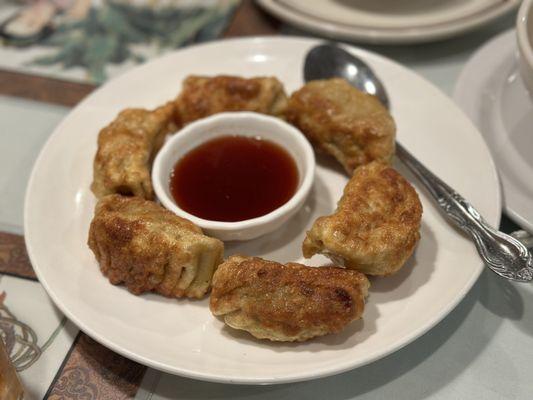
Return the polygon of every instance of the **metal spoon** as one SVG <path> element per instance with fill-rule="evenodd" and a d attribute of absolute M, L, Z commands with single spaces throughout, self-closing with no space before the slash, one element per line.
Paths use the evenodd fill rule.
<path fill-rule="evenodd" d="M 469 235 L 474 242 L 478 252 L 487 266 L 497 274 L 505 278 L 517 281 L 525 282 L 533 280 L 533 261 L 530 252 L 520 241 L 491 227 L 473 206 L 448 185 L 430 171 L 400 144 L 396 141 L 396 155 L 420 180 L 437 202 L 443 212 L 452 222 Z M 389 104 L 388 97 L 383 84 L 368 65 L 357 57 L 335 45 L 326 43 L 312 48 L 306 56 L 304 70 L 304 77 L 306 81 L 336 77 L 341 77 L 360 90 L 377 96 L 380 101 L 388 108 Z"/>

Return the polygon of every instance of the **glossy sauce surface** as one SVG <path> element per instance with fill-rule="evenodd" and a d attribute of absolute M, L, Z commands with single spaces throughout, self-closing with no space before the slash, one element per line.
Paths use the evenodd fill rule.
<path fill-rule="evenodd" d="M 201 218 L 214 221 L 235 222 L 249 219 L 265 215 L 286 203 L 297 190 L 299 178 L 296 163 L 287 151 L 273 142 L 264 139 L 239 136 L 223 136 L 204 143 L 190 151 L 177 162 L 170 177 L 170 191 L 178 206 L 189 213 Z"/>

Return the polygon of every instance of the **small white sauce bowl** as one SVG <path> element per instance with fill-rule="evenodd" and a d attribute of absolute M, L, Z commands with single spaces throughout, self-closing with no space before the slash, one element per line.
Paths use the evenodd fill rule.
<path fill-rule="evenodd" d="M 152 181 L 155 192 L 162 205 L 179 216 L 188 219 L 203 229 L 206 234 L 228 241 L 234 240 L 238 241 L 249 240 L 274 231 L 282 225 L 301 208 L 307 197 L 313 184 L 315 169 L 315 159 L 313 149 L 303 134 L 298 130 L 280 119 L 252 112 L 228 112 L 214 115 L 189 124 L 170 138 L 158 153 L 154 161 L 152 171 Z M 225 222 L 206 220 L 193 215 L 185 211 L 178 206 L 172 196 L 169 188 L 170 176 L 177 162 L 190 151 L 209 140 L 223 136 L 260 137 L 278 144 L 288 152 L 295 161 L 299 175 L 299 183 L 296 191 L 290 200 L 280 207 L 265 215 L 256 218 L 235 222 Z"/>

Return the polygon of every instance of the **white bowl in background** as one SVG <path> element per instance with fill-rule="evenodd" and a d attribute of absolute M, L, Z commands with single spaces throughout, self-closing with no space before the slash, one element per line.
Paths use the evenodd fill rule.
<path fill-rule="evenodd" d="M 516 30 L 519 53 L 519 63 L 520 73 L 526 87 L 533 99 L 533 0 L 524 0 L 519 10 L 516 23 Z"/>
<path fill-rule="evenodd" d="M 315 168 L 315 159 L 313 149 L 303 134 L 296 128 L 277 118 L 251 112 L 228 112 L 218 114 L 189 124 L 169 139 L 158 153 L 154 161 L 152 172 L 152 180 L 155 192 L 162 205 L 179 216 L 188 219 L 203 229 L 205 233 L 223 240 L 249 240 L 273 231 L 283 224 L 300 209 L 308 195 L 313 183 Z M 177 161 L 190 151 L 205 142 L 215 138 L 230 135 L 235 135 L 249 137 L 261 137 L 279 145 L 287 151 L 295 161 L 299 175 L 298 188 L 290 200 L 278 208 L 265 215 L 256 218 L 235 222 L 212 221 L 197 217 L 185 211 L 178 206 L 170 193 L 169 182 L 171 174 Z"/>

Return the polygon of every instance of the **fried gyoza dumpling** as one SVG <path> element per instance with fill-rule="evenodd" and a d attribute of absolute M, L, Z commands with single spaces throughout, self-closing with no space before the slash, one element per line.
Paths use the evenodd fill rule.
<path fill-rule="evenodd" d="M 182 90 L 176 101 L 176 106 L 178 111 L 177 122 L 180 126 L 216 113 L 234 111 L 250 111 L 277 116 L 282 115 L 286 107 L 287 99 L 283 86 L 276 77 L 264 77 L 246 78 L 222 75 L 213 77 L 195 76 L 190 76 L 185 79 Z"/>
<path fill-rule="evenodd" d="M 213 278 L 213 288 L 210 300 L 210 309 L 215 316 L 222 316 L 226 324 L 233 328 L 247 331 L 257 338 L 275 341 L 302 341 L 318 336 L 338 332 L 352 321 L 360 318 L 364 309 L 364 301 L 368 291 L 369 283 L 366 276 L 355 271 L 333 267 L 314 268 L 295 263 L 282 264 L 257 258 L 240 256 L 232 256 L 219 266 Z"/>
<path fill-rule="evenodd" d="M 334 215 L 319 217 L 308 232 L 303 243 L 303 254 L 307 259 L 317 253 L 324 254 L 340 265 L 371 275 L 389 275 L 399 270 L 411 255 L 420 237 L 419 231 L 421 222 L 422 206 L 415 190 L 398 172 L 391 167 L 379 162 L 374 162 L 367 165 L 357 168 L 345 188 Z"/>
<path fill-rule="evenodd" d="M 163 144 L 165 136 L 176 129 L 174 124 L 175 110 L 175 103 L 171 102 L 152 111 L 143 109 L 127 109 L 119 113 L 116 119 L 99 132 L 98 147 L 93 166 L 93 182 L 91 188 L 97 198 L 110 194 L 117 194 L 138 196 L 147 199 L 154 199 L 154 194 L 150 176 L 151 164 L 156 153 Z"/>
<path fill-rule="evenodd" d="M 154 202 L 135 197 L 125 197 L 118 195 L 110 195 L 104 197 L 98 202 L 90 228 L 88 244 L 94 253 L 102 271 L 112 284 L 124 284 L 134 295 L 149 291 L 154 291 L 168 297 L 187 297 L 200 298 L 208 291 L 214 270 L 222 262 L 223 252 L 223 243 L 219 240 L 205 236 L 199 227 L 163 208 Z"/>
<path fill-rule="evenodd" d="M 395 149 L 395 124 L 390 114 L 376 97 L 364 93 L 353 87 L 343 79 L 335 78 L 333 79 L 312 81 L 291 95 L 287 106 L 286 117 L 287 121 L 300 129 L 316 148 L 335 157 L 350 175 L 356 167 L 377 160 L 389 163 L 392 159 Z"/>

